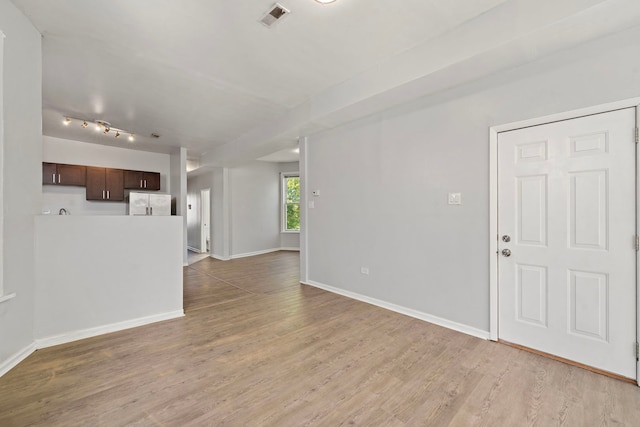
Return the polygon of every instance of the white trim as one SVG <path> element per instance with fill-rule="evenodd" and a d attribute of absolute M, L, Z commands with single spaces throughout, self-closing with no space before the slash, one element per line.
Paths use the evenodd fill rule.
<path fill-rule="evenodd" d="M 211 258 L 223 261 L 227 261 L 231 259 L 231 258 L 218 255 L 214 254 L 211 254 L 210 256 Z"/>
<path fill-rule="evenodd" d="M 280 247 L 279 250 L 284 251 L 300 251 L 300 248 L 298 247 Z"/>
<path fill-rule="evenodd" d="M 300 160 L 299 160 L 301 185 L 300 186 L 301 193 L 300 220 L 300 263 L 300 280 L 303 282 L 308 280 L 309 276 L 308 265 L 309 265 L 308 258 L 308 234 L 309 220 L 307 204 L 308 184 L 308 160 L 307 156 L 308 148 L 308 139 L 306 136 L 299 138 Z"/>
<path fill-rule="evenodd" d="M 184 310 L 178 310 L 171 312 L 163 313 L 134 319 L 100 326 L 66 333 L 49 337 L 41 338 L 35 340 L 35 345 L 37 349 L 41 349 L 57 345 L 71 342 L 104 334 L 120 331 L 162 321 L 178 318 L 184 316 Z"/>
<path fill-rule="evenodd" d="M 252 252 L 237 254 L 231 255 L 231 259 L 243 258 L 248 257 L 265 254 L 279 251 L 282 248 L 271 248 L 273 249 L 269 249 Z"/>
<path fill-rule="evenodd" d="M 636 344 L 640 342 L 640 286 L 639 288 L 640 280 L 640 252 L 636 252 L 636 332 Z M 638 150 L 638 144 L 636 144 L 636 221 L 636 235 L 640 234 L 640 219 L 639 214 L 640 192 L 640 172 L 638 168 L 640 167 L 640 150 Z M 640 386 L 640 363 L 637 359 L 636 366 L 636 384 Z M 640 104 L 636 108 L 636 130 L 640 125 Z"/>
<path fill-rule="evenodd" d="M 0 364 L 0 377 L 1 377 L 8 372 L 33 353 L 37 349 L 35 343 L 31 343 L 23 349 L 19 351 Z"/>
<path fill-rule="evenodd" d="M 3 295 L 5 296 L 0 296 L 0 303 L 11 300 L 12 299 L 16 297 L 16 293 L 10 293 L 12 294 Z"/>
<path fill-rule="evenodd" d="M 189 246 L 187 246 L 187 249 L 190 251 L 201 254 L 202 253 L 206 253 L 204 252 L 200 249 Z"/>
<path fill-rule="evenodd" d="M 490 189 L 489 193 L 490 213 L 489 236 L 489 274 L 490 284 L 489 293 L 490 325 L 489 329 L 490 339 L 494 341 L 498 340 L 498 331 L 499 326 L 498 317 L 498 249 L 498 228 L 497 230 L 498 218 L 497 204 L 498 200 L 498 178 L 497 147 L 498 133 L 494 128 L 490 128 Z"/>
<path fill-rule="evenodd" d="M 311 286 L 363 302 L 418 319 L 469 335 L 479 338 L 489 340 L 489 332 L 485 331 L 466 325 L 445 319 L 412 309 L 356 293 L 313 281 L 309 281 L 300 283 Z"/>
<path fill-rule="evenodd" d="M 497 230 L 498 220 L 497 207 L 498 195 L 497 174 L 498 170 L 497 153 L 498 133 L 565 120 L 627 108 L 635 107 L 638 111 L 640 104 L 640 97 L 628 99 L 570 111 L 550 115 L 506 124 L 498 125 L 490 127 L 490 187 L 489 191 L 490 203 L 490 315 L 490 339 L 497 340 L 499 336 L 499 330 L 498 317 L 499 313 L 498 302 L 498 283 L 497 274 L 498 270 L 497 243 Z M 637 327 L 637 335 L 636 340 L 640 343 L 640 293 L 638 289 L 638 283 L 640 283 L 640 276 L 636 277 L 636 285 L 637 305 L 636 309 Z M 638 222 L 638 194 L 636 200 L 636 209 L 637 233 L 640 228 L 640 222 Z M 640 364 L 638 364 L 636 380 L 640 380 Z M 640 113 L 639 111 L 636 126 L 640 123 Z M 638 267 L 640 260 L 640 254 L 636 261 Z M 638 162 L 638 153 L 636 156 Z M 638 186 L 638 178 L 636 181 Z"/>

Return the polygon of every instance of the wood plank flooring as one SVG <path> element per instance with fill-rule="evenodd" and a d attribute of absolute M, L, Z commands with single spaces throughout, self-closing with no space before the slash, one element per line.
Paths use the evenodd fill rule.
<path fill-rule="evenodd" d="M 185 268 L 185 317 L 37 351 L 0 380 L 0 426 L 398 426 L 573 426 L 640 425 L 640 389 L 633 385 L 500 344 L 478 339 L 298 283 L 298 253 L 281 252 L 225 262 L 207 259 Z"/>

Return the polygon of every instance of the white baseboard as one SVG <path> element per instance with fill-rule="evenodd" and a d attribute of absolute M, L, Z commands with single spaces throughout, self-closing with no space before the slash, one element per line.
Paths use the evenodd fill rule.
<path fill-rule="evenodd" d="M 187 246 L 187 249 L 192 252 L 198 253 L 199 253 L 199 254 L 204 252 L 200 249 L 189 246 Z"/>
<path fill-rule="evenodd" d="M 473 327 L 445 319 L 412 309 L 367 296 L 328 285 L 313 281 L 302 282 L 300 283 L 322 289 L 334 293 L 367 303 L 434 324 L 463 333 L 479 338 L 489 340 L 490 338 L 490 333 Z"/>
<path fill-rule="evenodd" d="M 161 321 L 182 317 L 185 315 L 183 310 L 176 311 L 138 318 L 121 322 L 114 323 L 97 327 L 70 332 L 54 336 L 37 339 L 35 341 L 35 348 L 40 349 L 100 335 L 119 331 Z"/>
<path fill-rule="evenodd" d="M 0 364 L 0 377 L 1 377 L 25 359 L 30 355 L 36 350 L 36 343 L 31 343 L 26 347 L 16 353 Z"/>
<path fill-rule="evenodd" d="M 300 248 L 298 247 L 282 247 L 278 250 L 285 251 L 295 251 L 299 252 L 300 250 Z"/>
<path fill-rule="evenodd" d="M 258 251 L 246 253 L 231 255 L 231 259 L 243 258 L 248 257 L 265 254 L 279 251 L 281 249 L 279 248 L 271 248 L 273 249 L 269 249 Z"/>
<path fill-rule="evenodd" d="M 213 254 L 211 254 L 210 257 L 215 259 L 223 261 L 227 261 L 231 259 L 230 257 L 224 257 L 219 255 Z"/>

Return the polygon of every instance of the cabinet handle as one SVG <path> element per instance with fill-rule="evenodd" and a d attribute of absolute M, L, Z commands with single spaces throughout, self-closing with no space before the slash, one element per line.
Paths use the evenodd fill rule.
<path fill-rule="evenodd" d="M 55 174 L 52 174 L 52 181 L 54 185 L 56 182 L 56 178 Z"/>
<path fill-rule="evenodd" d="M 149 215 L 149 207 L 148 206 L 144 209 L 146 210 L 145 214 L 148 215 Z"/>
<path fill-rule="evenodd" d="M 102 195 L 102 199 L 103 199 L 107 198 L 105 196 L 105 190 L 103 190 Z"/>
<path fill-rule="evenodd" d="M 110 192 L 108 189 L 106 193 L 107 193 L 107 199 L 110 199 Z"/>
<path fill-rule="evenodd" d="M 61 176 L 62 175 L 58 174 L 58 182 L 60 185 L 61 181 Z"/>
<path fill-rule="evenodd" d="M 153 207 L 148 208 L 150 209 L 150 214 L 153 215 Z"/>
<path fill-rule="evenodd" d="M 147 186 L 147 181 L 145 178 L 144 183 L 144 187 L 146 190 Z"/>
<path fill-rule="evenodd" d="M 141 178 L 140 183 L 140 188 L 143 188 L 143 181 Z"/>

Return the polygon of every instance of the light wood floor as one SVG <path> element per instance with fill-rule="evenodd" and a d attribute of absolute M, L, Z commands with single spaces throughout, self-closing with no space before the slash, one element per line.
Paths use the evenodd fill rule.
<path fill-rule="evenodd" d="M 185 317 L 38 351 L 0 379 L 0 426 L 129 426 L 204 426 L 328 426 L 349 425 L 372 426 L 485 426 L 564 425 L 571 426 L 640 425 L 640 392 L 638 387 L 516 349 L 472 337 L 307 286 L 298 285 L 298 253 L 283 252 L 224 262 L 207 259 L 185 268 Z"/>

